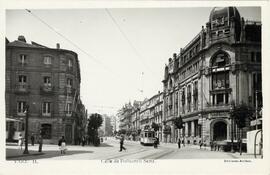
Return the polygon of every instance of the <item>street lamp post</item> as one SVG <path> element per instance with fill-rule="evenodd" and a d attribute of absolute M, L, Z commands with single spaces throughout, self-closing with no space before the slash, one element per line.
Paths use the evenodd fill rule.
<path fill-rule="evenodd" d="M 231 152 L 234 153 L 235 151 L 234 152 L 234 147 L 233 143 L 234 145 L 234 140 L 233 133 L 234 123 L 232 122 L 234 122 L 233 118 L 234 120 L 233 115 L 232 113 L 234 109 L 234 105 L 232 104 L 231 103 L 230 110 L 231 124 Z"/>
<path fill-rule="evenodd" d="M 28 117 L 29 113 L 29 107 L 30 106 L 26 105 L 25 114 L 26 112 L 25 123 L 25 149 L 23 153 L 24 154 L 29 154 L 28 147 L 28 119 L 29 115 Z"/>

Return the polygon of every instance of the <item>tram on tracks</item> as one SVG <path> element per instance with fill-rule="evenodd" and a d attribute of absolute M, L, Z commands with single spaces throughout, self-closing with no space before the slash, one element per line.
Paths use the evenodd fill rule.
<path fill-rule="evenodd" d="M 140 143 L 143 145 L 154 145 L 155 139 L 156 139 L 155 136 L 155 132 L 152 130 L 142 130 L 140 134 Z"/>
<path fill-rule="evenodd" d="M 6 118 L 6 140 L 13 141 L 18 141 L 19 135 L 21 134 L 23 138 L 25 133 L 24 128 L 24 122 L 21 120 L 10 118 Z"/>

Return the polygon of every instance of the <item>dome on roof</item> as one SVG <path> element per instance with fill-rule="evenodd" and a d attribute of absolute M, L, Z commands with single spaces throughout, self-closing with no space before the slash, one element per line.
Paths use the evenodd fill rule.
<path fill-rule="evenodd" d="M 225 18 L 229 19 L 233 17 L 238 21 L 240 21 L 240 16 L 239 12 L 236 7 L 214 7 L 211 12 L 210 15 L 209 20 L 210 24 L 211 22 L 224 17 Z"/>

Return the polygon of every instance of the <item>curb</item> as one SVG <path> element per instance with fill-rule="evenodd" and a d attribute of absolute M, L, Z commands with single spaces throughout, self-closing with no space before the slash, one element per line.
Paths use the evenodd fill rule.
<path fill-rule="evenodd" d="M 12 156 L 6 156 L 6 159 L 13 158 L 18 158 L 23 157 L 34 156 L 43 155 L 46 153 L 40 152 L 42 153 L 37 153 L 27 154 Z"/>

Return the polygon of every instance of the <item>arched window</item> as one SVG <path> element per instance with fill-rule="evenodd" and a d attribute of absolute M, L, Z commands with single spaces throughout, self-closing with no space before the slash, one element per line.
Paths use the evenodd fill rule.
<path fill-rule="evenodd" d="M 170 79 L 169 82 L 169 88 L 172 88 L 173 86 L 172 79 Z"/>
<path fill-rule="evenodd" d="M 228 54 L 226 52 L 222 51 L 221 51 L 216 54 L 214 56 L 211 61 L 211 66 L 214 67 L 224 67 L 230 64 L 230 60 Z"/>

